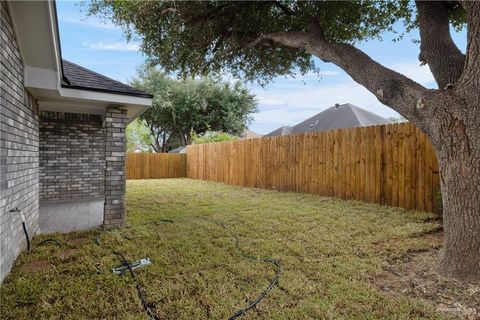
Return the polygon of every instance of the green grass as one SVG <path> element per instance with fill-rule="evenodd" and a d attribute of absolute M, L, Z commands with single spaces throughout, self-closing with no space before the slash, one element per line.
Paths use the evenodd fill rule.
<path fill-rule="evenodd" d="M 121 229 L 54 235 L 65 244 L 61 249 L 51 245 L 39 248 L 30 254 L 22 253 L 1 288 L 1 319 L 145 319 L 144 314 L 131 277 L 113 275 L 110 269 L 120 263 L 111 251 L 122 251 L 131 261 L 147 256 L 153 261 L 152 265 L 138 270 L 138 279 L 144 288 L 148 301 L 155 304 L 153 309 L 161 319 L 225 319 L 258 295 L 268 284 L 274 273 L 272 265 L 246 259 L 236 250 L 231 235 L 238 234 L 242 248 L 250 254 L 280 259 L 282 268 L 280 283 L 255 310 L 248 313 L 243 319 L 394 319 L 441 318 L 430 307 L 405 296 L 382 293 L 369 281 L 390 262 L 411 251 L 424 250 L 440 246 L 433 238 L 418 236 L 436 229 L 438 225 L 430 222 L 431 214 L 356 202 L 333 199 L 304 194 L 287 193 L 239 187 L 185 179 L 127 181 L 127 227 Z M 23 264 L 46 259 L 56 267 L 42 272 L 27 272 L 20 270 Z M 174 224 L 144 224 L 158 219 L 172 219 Z M 95 244 L 94 239 L 100 233 L 102 246 Z M 84 242 L 70 240 L 78 237 L 88 239 Z M 212 221 L 226 223 L 226 229 Z M 34 238 L 36 243 L 46 236 Z"/>

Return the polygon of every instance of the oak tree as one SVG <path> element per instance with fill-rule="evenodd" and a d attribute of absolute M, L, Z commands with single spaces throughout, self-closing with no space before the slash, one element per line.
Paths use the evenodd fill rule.
<path fill-rule="evenodd" d="M 176 143 L 185 146 L 191 143 L 192 133 L 201 134 L 211 130 L 224 132 L 235 135 L 239 135 L 244 132 L 251 120 L 251 114 L 257 111 L 257 103 L 255 98 L 239 81 L 232 84 L 224 81 L 207 78 L 176 80 L 171 78 L 156 68 L 147 68 L 138 70 L 138 76 L 130 83 L 135 87 L 141 89 L 154 95 L 152 107 L 145 111 L 140 117 L 149 128 L 154 141 L 152 146 L 156 152 L 167 152 Z"/>
<path fill-rule="evenodd" d="M 142 49 L 153 64 L 159 64 L 168 71 L 175 71 L 185 75 L 228 72 L 248 80 L 268 81 L 274 77 L 315 69 L 312 56 L 339 66 L 358 83 L 375 95 L 379 101 L 395 110 L 422 130 L 433 144 L 439 161 L 443 202 L 444 248 L 438 264 L 442 272 L 463 279 L 480 279 L 480 1 L 447 2 L 375 1 L 366 0 L 349 2 L 309 1 L 216 2 L 150 1 L 126 1 L 96 0 L 89 7 L 91 13 L 102 14 L 124 28 L 130 36 L 133 31 L 142 38 Z M 356 46 L 360 42 L 380 37 L 383 31 L 392 31 L 398 21 L 403 21 L 408 29 L 420 28 L 420 63 L 428 65 L 438 85 L 438 89 L 428 89 L 411 79 L 376 62 Z M 450 26 L 467 29 L 467 46 L 465 55 L 458 49 L 451 37 Z"/>

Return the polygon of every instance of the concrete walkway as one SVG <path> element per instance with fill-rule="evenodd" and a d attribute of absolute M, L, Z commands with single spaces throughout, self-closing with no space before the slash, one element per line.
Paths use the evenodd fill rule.
<path fill-rule="evenodd" d="M 104 199 L 79 200 L 49 201 L 40 201 L 39 224 L 39 233 L 68 232 L 91 229 L 103 224 L 104 206 Z"/>

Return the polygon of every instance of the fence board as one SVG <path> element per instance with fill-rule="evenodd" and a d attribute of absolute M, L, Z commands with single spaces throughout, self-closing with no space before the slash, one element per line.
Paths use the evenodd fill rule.
<path fill-rule="evenodd" d="M 185 154 L 146 153 L 128 153 L 126 159 L 126 179 L 151 179 L 174 178 L 187 177 L 187 155 Z M 190 162 L 190 167 L 189 169 L 190 175 L 195 176 L 194 171 L 198 168 Z M 194 159 L 195 155 L 191 154 L 192 159 Z"/>
<path fill-rule="evenodd" d="M 348 199 L 353 199 L 419 210 L 433 211 L 438 209 L 435 201 L 439 186 L 438 164 L 431 144 L 422 132 L 410 123 L 383 126 L 356 128 L 287 136 L 274 137 L 188 146 L 185 166 L 178 164 L 179 168 L 171 175 L 179 175 L 183 168 L 189 178 L 209 180 L 231 184 L 289 191 L 306 192 Z M 141 175 L 142 169 L 131 167 L 132 175 Z M 171 161 L 176 165 L 180 162 Z M 150 171 L 154 170 L 150 164 Z"/>
<path fill-rule="evenodd" d="M 301 192 L 372 202 L 411 209 L 430 211 L 439 210 L 436 198 L 440 187 L 438 164 L 432 145 L 421 131 L 410 123 L 338 130 L 295 135 L 187 146 L 187 154 L 163 154 L 127 153 L 126 168 L 127 179 L 151 179 L 188 177 L 244 186 Z"/>

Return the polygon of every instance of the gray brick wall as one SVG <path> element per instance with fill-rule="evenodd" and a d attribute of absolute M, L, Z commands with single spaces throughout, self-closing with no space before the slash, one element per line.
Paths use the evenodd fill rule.
<path fill-rule="evenodd" d="M 21 250 L 27 246 L 18 214 L 9 213 L 11 209 L 18 207 L 25 214 L 29 230 L 33 234 L 37 232 L 38 228 L 39 197 L 38 192 L 39 183 L 38 132 L 38 106 L 35 100 L 23 89 L 23 64 L 19 53 L 6 3 L 1 1 L 1 30 L 0 34 L 1 48 L 1 85 L 0 108 L 0 283 L 4 279 Z"/>
<path fill-rule="evenodd" d="M 105 129 L 100 115 L 76 114 L 70 113 L 42 111 L 40 115 L 40 200 L 90 199 L 104 197 L 105 173 Z"/>
<path fill-rule="evenodd" d="M 107 227 L 116 227 L 124 225 L 125 219 L 125 206 L 124 202 L 125 188 L 125 172 L 126 140 L 125 131 L 127 124 L 127 113 L 125 109 L 113 108 L 107 108 L 105 118 L 106 140 L 106 157 L 105 186 L 105 198 L 104 225 Z"/>

